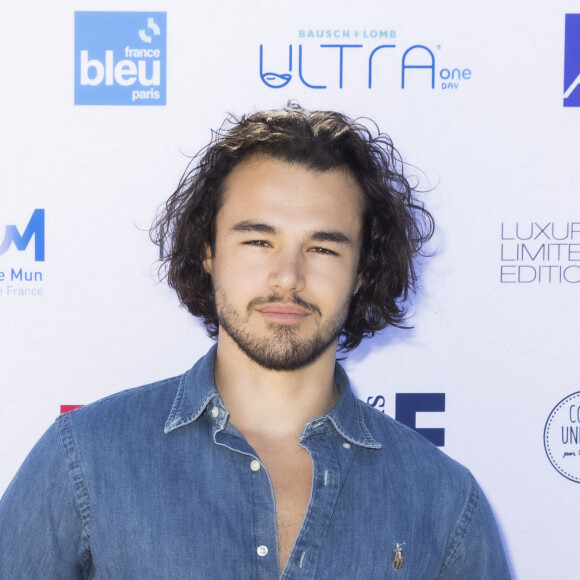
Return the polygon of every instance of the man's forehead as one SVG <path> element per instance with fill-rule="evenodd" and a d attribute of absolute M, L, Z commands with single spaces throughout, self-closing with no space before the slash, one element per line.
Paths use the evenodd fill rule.
<path fill-rule="evenodd" d="M 228 176 L 217 217 L 217 231 L 226 236 L 239 236 L 244 233 L 279 236 L 299 236 L 305 240 L 333 243 L 343 246 L 351 246 L 360 243 L 362 235 L 364 202 L 362 190 L 350 173 L 341 168 L 324 171 L 317 171 L 302 164 L 290 163 L 264 156 L 255 156 L 237 165 Z"/>
<path fill-rule="evenodd" d="M 326 169 L 311 167 L 307 162 L 293 161 L 288 161 L 264 154 L 258 153 L 250 156 L 237 163 L 230 171 L 224 181 L 222 198 L 220 206 L 224 204 L 229 194 L 238 189 L 241 185 L 257 187 L 266 179 L 274 181 L 279 177 L 294 179 L 305 174 L 315 178 L 334 177 L 338 182 L 342 182 L 342 187 L 350 191 L 353 201 L 357 202 L 361 207 L 365 204 L 363 191 L 357 179 L 349 168 L 342 165 Z M 288 194 L 292 194 L 293 188 L 289 188 Z"/>

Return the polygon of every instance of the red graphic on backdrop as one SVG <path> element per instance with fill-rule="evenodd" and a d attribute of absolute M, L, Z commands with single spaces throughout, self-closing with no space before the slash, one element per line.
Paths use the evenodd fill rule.
<path fill-rule="evenodd" d="M 62 414 L 67 413 L 75 409 L 84 406 L 82 405 L 61 405 L 60 408 L 60 413 Z"/>

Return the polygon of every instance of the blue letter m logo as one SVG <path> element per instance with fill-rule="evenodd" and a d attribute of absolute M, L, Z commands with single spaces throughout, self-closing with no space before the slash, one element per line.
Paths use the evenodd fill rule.
<path fill-rule="evenodd" d="M 0 256 L 7 252 L 13 241 L 18 251 L 24 251 L 34 235 L 35 241 L 35 261 L 45 261 L 45 246 L 44 242 L 45 236 L 45 209 L 35 209 L 22 235 L 20 233 L 15 225 L 6 225 L 4 239 L 0 246 Z"/>

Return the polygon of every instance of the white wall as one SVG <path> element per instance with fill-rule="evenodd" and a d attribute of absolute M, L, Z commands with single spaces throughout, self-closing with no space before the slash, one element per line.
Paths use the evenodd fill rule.
<path fill-rule="evenodd" d="M 181 373 L 211 345 L 200 324 L 178 308 L 176 298 L 155 279 L 156 250 L 146 234 L 157 208 L 172 192 L 190 155 L 207 142 L 228 111 L 238 113 L 282 106 L 291 97 L 310 109 L 337 109 L 354 116 L 369 115 L 391 136 L 424 188 L 434 188 L 424 197 L 439 226 L 431 247 L 435 254 L 424 266 L 421 293 L 411 301 L 413 331 L 388 331 L 351 355 L 345 363 L 360 397 L 381 403 L 393 415 L 397 393 L 445 393 L 445 412 L 419 413 L 416 427 L 445 428 L 445 451 L 472 469 L 490 499 L 506 542 L 514 576 L 521 579 L 577 578 L 577 508 L 580 474 L 580 445 L 562 445 L 561 433 L 575 434 L 573 398 L 559 410 L 547 443 L 567 477 L 550 464 L 543 444 L 545 421 L 559 401 L 580 390 L 577 374 L 577 328 L 580 321 L 580 220 L 579 107 L 563 107 L 565 14 L 580 11 L 573 1 L 452 2 L 444 0 L 332 2 L 251 0 L 208 2 L 70 2 L 10 4 L 0 20 L 0 68 L 3 80 L 0 96 L 0 245 L 6 225 L 15 225 L 22 234 L 36 208 L 45 209 L 45 261 L 35 261 L 34 238 L 23 252 L 11 244 L 0 261 L 0 417 L 0 493 L 6 487 L 30 448 L 65 404 L 83 404 L 122 389 Z M 167 28 L 152 40 L 166 56 L 166 106 L 75 105 L 75 59 L 82 47 L 75 40 L 74 12 L 95 10 L 142 11 L 142 29 L 147 31 L 147 10 L 167 13 Z M 292 79 L 282 88 L 270 88 L 260 78 L 259 45 L 264 49 L 263 72 L 288 73 L 288 49 L 293 46 Z M 533 256 L 554 234 L 560 237 L 549 258 L 517 260 L 522 242 Z M 407 48 L 424 45 L 407 56 L 406 65 L 435 63 L 433 89 L 430 69 L 407 69 L 405 87 L 401 88 L 402 59 Z M 144 46 L 132 24 L 116 36 L 119 45 Z M 343 49 L 343 88 L 339 88 L 340 50 L 320 44 L 359 44 L 363 47 Z M 368 88 L 368 58 L 380 44 L 395 44 L 374 54 L 372 88 Z M 566 67 L 580 74 L 580 51 L 573 48 Z M 43 279 L 29 282 L 9 279 L 21 268 Z M 331 30 L 331 38 L 307 38 L 308 30 Z M 44 292 L 42 296 L 18 296 L 10 287 Z M 304 81 L 328 88 L 310 89 L 299 78 L 299 44 Z M 514 240 L 516 224 L 523 239 L 533 227 L 532 240 Z M 461 80 L 442 78 L 455 68 L 462 72 Z M 561 282 L 558 267 L 570 268 Z"/>

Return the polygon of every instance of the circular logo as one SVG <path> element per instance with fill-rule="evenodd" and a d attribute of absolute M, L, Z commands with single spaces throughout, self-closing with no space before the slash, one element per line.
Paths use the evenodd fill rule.
<path fill-rule="evenodd" d="M 546 453 L 553 467 L 562 475 L 572 481 L 580 483 L 580 391 L 568 396 L 559 402 L 551 412 L 546 422 L 544 433 L 544 444 Z"/>

